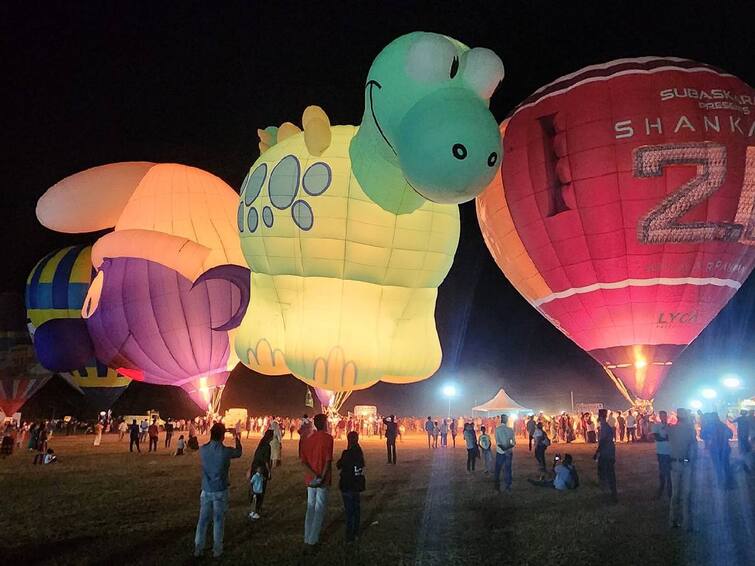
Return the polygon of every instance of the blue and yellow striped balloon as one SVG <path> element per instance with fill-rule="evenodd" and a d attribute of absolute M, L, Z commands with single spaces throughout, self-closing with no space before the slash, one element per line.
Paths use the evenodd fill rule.
<path fill-rule="evenodd" d="M 33 337 L 35 329 L 50 320 L 61 318 L 80 318 L 83 303 L 93 276 L 93 268 L 91 262 L 91 246 L 78 245 L 64 248 L 49 254 L 38 262 L 27 278 L 26 291 L 26 307 L 30 333 Z M 94 359 L 85 367 L 70 373 L 71 382 L 81 389 L 92 404 L 106 408 L 113 404 L 131 381 Z"/>

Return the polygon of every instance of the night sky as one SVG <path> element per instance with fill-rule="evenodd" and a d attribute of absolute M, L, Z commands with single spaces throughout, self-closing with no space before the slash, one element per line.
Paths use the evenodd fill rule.
<path fill-rule="evenodd" d="M 5 261 L 0 276 L 0 290 L 22 292 L 26 276 L 37 260 L 49 251 L 74 243 L 92 243 L 97 235 L 66 236 L 46 230 L 37 223 L 33 207 L 41 194 L 61 178 L 92 166 L 121 161 L 180 162 L 216 173 L 236 190 L 258 154 L 256 128 L 299 120 L 308 104 L 322 105 L 334 124 L 357 124 L 362 116 L 363 80 L 376 53 L 395 37 L 414 30 L 435 31 L 497 52 L 506 65 L 506 78 L 491 102 L 491 110 L 499 121 L 536 88 L 581 67 L 621 57 L 668 55 L 691 58 L 720 67 L 751 83 L 755 80 L 755 39 L 743 3 L 645 2 L 597 2 L 508 1 L 504 2 L 253 3 L 237 8 L 228 3 L 85 3 L 5 4 L 0 8 L 3 128 L 2 175 L 2 237 Z M 517 401 L 532 408 L 567 409 L 571 390 L 577 402 L 601 401 L 618 407 L 625 404 L 597 363 L 556 330 L 519 296 L 496 267 L 483 243 L 472 203 L 462 205 L 462 235 L 454 266 L 440 289 L 436 313 L 445 357 L 440 372 L 427 381 L 407 386 L 381 384 L 351 397 L 357 403 L 377 403 L 383 412 L 426 414 L 446 411 L 439 386 L 452 379 L 462 387 L 454 413 L 490 398 L 502 384 Z M 659 406 L 687 401 L 697 384 L 734 370 L 754 384 L 755 281 L 752 277 L 714 322 L 681 357 L 657 398 Z M 306 386 L 295 379 L 255 376 L 241 368 L 231 375 L 223 406 L 247 406 L 254 411 L 301 413 Z M 116 412 L 154 406 L 175 414 L 188 409 L 182 393 L 136 384 L 130 388 L 116 407 Z M 52 382 L 26 409 L 71 411 L 77 400 L 61 383 Z"/>

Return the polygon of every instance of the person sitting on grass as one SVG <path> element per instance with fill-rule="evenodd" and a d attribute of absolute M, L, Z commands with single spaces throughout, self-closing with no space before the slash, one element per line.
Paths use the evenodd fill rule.
<path fill-rule="evenodd" d="M 544 487 L 553 487 L 558 490 L 563 491 L 575 489 L 579 486 L 579 478 L 576 468 L 573 463 L 573 457 L 569 454 L 565 454 L 562 461 L 559 455 L 555 456 L 553 471 L 554 477 L 552 480 L 539 480 L 527 479 L 533 485 Z"/>
<path fill-rule="evenodd" d="M 179 438 L 177 442 L 175 455 L 178 456 L 184 455 L 185 447 L 186 447 L 186 443 L 184 439 L 184 435 L 183 434 L 179 436 Z"/>
<path fill-rule="evenodd" d="M 47 448 L 46 452 L 40 452 L 36 454 L 33 461 L 33 465 L 51 464 L 57 462 L 57 458 L 52 448 Z"/>

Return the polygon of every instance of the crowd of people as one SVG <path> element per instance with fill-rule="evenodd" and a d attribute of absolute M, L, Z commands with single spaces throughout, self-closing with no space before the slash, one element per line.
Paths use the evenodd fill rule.
<path fill-rule="evenodd" d="M 299 417 L 259 416 L 227 423 L 207 417 L 161 421 L 157 415 L 139 420 L 109 419 L 109 415 L 85 427 L 55 420 L 26 423 L 6 423 L 3 430 L 2 455 L 24 447 L 35 454 L 33 463 L 48 464 L 57 462 L 57 456 L 49 444 L 55 434 L 75 434 L 77 429 L 94 436 L 93 446 L 100 446 L 104 432 L 116 433 L 120 442 L 128 435 L 130 452 L 140 452 L 144 442 L 148 441 L 148 452 L 156 452 L 159 446 L 180 457 L 187 451 L 198 452 L 202 467 L 199 518 L 195 535 L 195 554 L 203 553 L 209 523 L 213 524 L 214 555 L 222 554 L 224 515 L 228 505 L 228 475 L 230 459 L 242 457 L 241 435 L 261 435 L 247 470 L 250 503 L 249 520 L 260 520 L 267 487 L 276 467 L 281 465 L 284 436 L 298 437 L 298 457 L 303 467 L 307 497 L 304 542 L 307 549 L 317 546 L 333 479 L 334 441 L 346 437 L 346 448 L 335 462 L 346 521 L 346 541 L 354 541 L 360 533 L 360 493 L 366 489 L 365 460 L 359 438 L 372 437 L 386 441 L 386 463 L 396 465 L 398 454 L 396 443 L 407 434 L 423 434 L 430 450 L 456 447 L 457 442 L 467 451 L 466 470 L 475 473 L 479 459 L 485 474 L 492 474 L 492 490 L 512 492 L 514 447 L 521 443 L 537 462 L 538 477 L 527 479 L 533 485 L 563 491 L 579 488 L 579 475 L 571 455 L 563 452 L 571 442 L 596 444 L 594 455 L 598 482 L 613 502 L 619 500 L 615 473 L 616 443 L 654 442 L 658 466 L 657 498 L 669 498 L 669 522 L 672 527 L 689 527 L 692 475 L 700 441 L 710 456 L 720 489 L 732 487 L 731 442 L 735 438 L 743 468 L 748 474 L 752 466 L 751 436 L 755 433 L 755 412 L 741 411 L 740 415 L 722 420 L 716 412 L 693 414 L 684 408 L 673 412 L 645 410 L 615 411 L 600 409 L 597 414 L 503 415 L 494 418 L 390 417 L 323 414 Z M 234 448 L 223 444 L 227 432 L 234 434 Z M 200 446 L 199 437 L 210 433 L 210 441 Z M 551 461 L 547 455 L 558 450 Z"/>

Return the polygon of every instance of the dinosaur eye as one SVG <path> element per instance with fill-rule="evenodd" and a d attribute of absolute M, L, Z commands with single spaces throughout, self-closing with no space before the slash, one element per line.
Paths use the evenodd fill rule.
<path fill-rule="evenodd" d="M 457 49 L 449 40 L 442 36 L 437 34 L 426 33 L 419 36 L 409 48 L 407 58 L 406 68 L 407 74 L 415 80 L 421 82 L 432 82 L 448 80 L 450 74 L 451 79 L 458 73 L 459 63 Z"/>
<path fill-rule="evenodd" d="M 502 61 L 495 53 L 488 49 L 482 48 L 474 48 L 464 55 L 465 63 L 463 75 L 464 81 L 485 100 L 489 100 L 504 76 L 504 67 Z"/>
<path fill-rule="evenodd" d="M 82 318 L 87 319 L 91 317 L 94 314 L 98 307 L 104 282 L 104 271 L 99 271 L 90 286 L 84 301 L 82 309 Z"/>

